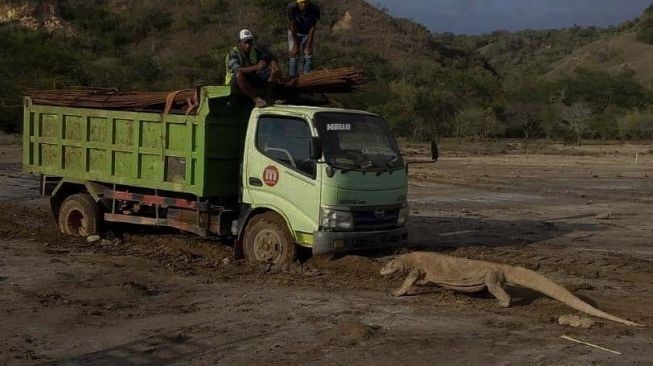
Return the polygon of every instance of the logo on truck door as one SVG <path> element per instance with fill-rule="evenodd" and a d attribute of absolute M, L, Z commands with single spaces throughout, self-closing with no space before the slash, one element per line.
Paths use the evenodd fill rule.
<path fill-rule="evenodd" d="M 278 183 L 279 177 L 279 173 L 278 169 L 274 166 L 269 166 L 264 169 L 263 175 L 263 179 L 266 185 L 273 187 Z"/>

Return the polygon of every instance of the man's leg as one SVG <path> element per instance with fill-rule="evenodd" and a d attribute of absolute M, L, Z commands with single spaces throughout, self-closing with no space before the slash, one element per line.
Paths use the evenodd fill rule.
<path fill-rule="evenodd" d="M 272 60 L 269 65 L 269 75 L 265 86 L 267 91 L 267 96 L 268 102 L 272 102 L 275 104 L 279 103 L 281 104 L 286 102 L 281 99 L 275 99 L 275 93 L 278 88 L 282 83 L 283 79 L 283 75 L 280 66 L 276 60 Z"/>
<path fill-rule="evenodd" d="M 238 70 L 236 73 L 236 81 L 239 89 L 246 95 L 253 99 L 257 107 L 264 107 L 266 104 L 265 100 L 259 97 L 257 90 L 253 87 L 250 81 L 245 74 Z"/>
<path fill-rule="evenodd" d="M 304 73 L 310 73 L 312 70 L 312 59 L 313 55 L 312 54 L 310 55 L 305 55 L 304 64 Z"/>
<path fill-rule="evenodd" d="M 299 60 L 299 57 L 294 57 L 290 56 L 289 61 L 289 78 L 294 78 L 298 76 L 298 68 L 297 64 Z M 292 33 L 289 29 L 288 34 L 288 38 L 289 56 L 292 51 L 294 47 L 294 40 L 292 36 Z"/>
<path fill-rule="evenodd" d="M 258 72 L 254 74 L 250 77 L 250 84 L 254 89 L 258 91 L 260 95 L 268 101 L 272 101 L 274 90 L 276 84 L 273 80 L 273 64 L 278 68 L 276 61 L 271 61 L 270 65 L 265 69 Z"/>
<path fill-rule="evenodd" d="M 242 91 L 242 93 L 252 98 L 253 98 L 257 97 L 257 93 L 251 85 L 248 79 L 245 74 L 238 70 L 237 72 L 236 70 L 236 80 L 238 88 Z"/>
<path fill-rule="evenodd" d="M 283 75 L 281 71 L 281 69 L 277 61 L 275 60 L 271 60 L 269 66 L 270 73 L 267 81 L 273 84 L 277 84 L 277 85 L 282 83 Z"/>
<path fill-rule="evenodd" d="M 301 47 L 304 54 L 304 58 L 303 71 L 306 74 L 311 72 L 312 70 L 312 64 L 313 56 L 315 52 L 315 45 L 312 45 L 312 49 L 310 54 L 306 54 L 306 44 L 308 40 L 308 36 L 305 36 L 302 40 L 302 47 Z"/>

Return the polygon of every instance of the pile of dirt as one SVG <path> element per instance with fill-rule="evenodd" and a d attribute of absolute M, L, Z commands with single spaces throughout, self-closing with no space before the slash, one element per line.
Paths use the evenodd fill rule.
<path fill-rule="evenodd" d="M 54 221 L 50 212 L 43 208 L 39 207 L 28 207 L 8 202 L 0 202 L 0 237 L 19 239 L 30 239 L 47 242 L 72 240 L 71 238 L 60 234 L 58 228 L 54 225 Z"/>
<path fill-rule="evenodd" d="M 215 241 L 192 236 L 176 235 L 147 235 L 128 233 L 120 235 L 116 238 L 109 240 L 104 239 L 91 248 L 96 252 L 102 254 L 107 254 L 115 256 L 126 256 L 146 258 L 158 262 L 158 266 L 191 276 L 197 275 L 201 273 L 209 275 L 218 275 L 222 279 L 227 279 L 253 273 L 255 270 L 249 266 L 232 262 L 233 254 L 232 248 Z"/>
<path fill-rule="evenodd" d="M 356 319 L 341 320 L 332 328 L 324 332 L 321 337 L 324 342 L 328 344 L 349 345 L 354 345 L 368 341 L 379 335 L 383 329 L 379 326 L 375 326 L 366 324 L 360 320 Z"/>
<path fill-rule="evenodd" d="M 352 276 L 363 277 L 377 277 L 382 265 L 381 263 L 371 258 L 359 255 L 349 255 L 341 257 L 335 257 L 321 256 L 313 257 L 307 261 L 307 263 L 321 270 L 332 272 L 350 273 Z"/>
<path fill-rule="evenodd" d="M 227 259 L 233 258 L 233 249 L 219 242 L 207 239 L 200 238 L 181 235 L 138 235 L 126 234 L 122 236 L 122 241 L 132 247 L 137 247 L 143 250 L 150 250 L 154 253 L 172 255 L 187 254 L 195 258 L 200 258 L 204 260 L 218 265 L 222 263 Z"/>

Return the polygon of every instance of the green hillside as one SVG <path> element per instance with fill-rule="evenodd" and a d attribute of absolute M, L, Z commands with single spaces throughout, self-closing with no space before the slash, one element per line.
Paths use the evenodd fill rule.
<path fill-rule="evenodd" d="M 625 73 L 613 74 L 613 66 L 577 73 L 577 65 L 564 60 L 603 40 L 629 38 L 623 31 L 640 32 L 643 17 L 623 29 L 577 28 L 547 31 L 501 32 L 480 36 L 457 36 L 449 34 L 432 34 L 424 27 L 408 20 L 394 18 L 363 0 L 314 0 L 322 6 L 323 14 L 318 36 L 317 68 L 359 65 L 365 69 L 371 81 L 357 94 L 333 97 L 337 105 L 374 111 L 386 117 L 398 135 L 425 140 L 435 136 L 484 137 L 499 136 L 562 137 L 569 133 L 562 112 L 575 103 L 586 103 L 591 110 L 593 125 L 585 137 L 636 137 L 642 134 L 624 134 L 617 126 L 621 117 L 635 113 L 646 117 L 651 99 L 647 79 Z M 137 90 L 171 90 L 205 84 L 220 84 L 224 77 L 224 54 L 232 46 L 239 28 L 250 28 L 258 38 L 258 42 L 271 50 L 285 65 L 286 39 L 285 0 L 5 0 L 0 5 L 0 126 L 7 131 L 19 128 L 22 110 L 20 98 L 26 88 L 62 88 L 72 86 L 114 87 Z M 601 104 L 593 90 L 598 85 L 625 97 Z M 631 68 L 636 64 L 629 53 L 623 55 Z M 560 70 L 559 77 L 547 77 Z"/>
<path fill-rule="evenodd" d="M 546 76 L 555 78 L 565 75 L 573 74 L 579 68 L 615 73 L 624 72 L 633 72 L 636 79 L 649 86 L 653 80 L 653 45 L 649 45 L 639 41 L 635 33 L 625 33 L 610 38 L 599 40 L 579 49 L 570 55 L 554 63 L 551 70 Z"/>
<path fill-rule="evenodd" d="M 523 74 L 532 74 L 541 75 L 548 71 L 553 63 L 571 54 L 576 50 L 603 37 L 608 37 L 616 33 L 615 29 L 603 29 L 594 27 L 586 28 L 573 28 L 557 30 L 544 30 L 540 31 L 528 30 L 513 33 L 500 31 L 484 36 L 478 36 L 474 38 L 479 47 L 477 48 L 478 52 L 487 58 L 503 75 L 512 76 Z"/>
<path fill-rule="evenodd" d="M 574 74 L 579 69 L 595 70 L 614 74 L 623 73 L 632 73 L 634 78 L 649 88 L 653 86 L 653 46 L 638 39 L 638 34 L 634 32 L 628 32 L 595 41 L 577 50 L 568 56 L 552 64 L 551 69 L 545 76 L 554 79 Z"/>
<path fill-rule="evenodd" d="M 224 54 L 233 45 L 238 29 L 249 27 L 257 36 L 261 44 L 265 45 L 285 62 L 286 40 L 285 0 L 254 0 L 232 1 L 221 0 L 183 1 L 75 0 L 29 1 L 11 0 L 14 10 L 22 6 L 47 3 L 49 7 L 33 6 L 31 24 L 54 18 L 59 19 L 60 27 L 52 31 L 43 26 L 34 29 L 25 26 L 25 21 L 6 19 L 0 26 L 0 49 L 7 51 L 0 60 L 2 71 L 0 90 L 4 102 L 0 116 L 0 124 L 13 127 L 19 119 L 18 96 L 28 87 L 55 88 L 77 85 L 153 90 L 184 88 L 192 85 L 221 83 L 224 77 Z M 355 65 L 363 66 L 374 83 L 354 97 L 335 98 L 346 106 L 364 108 L 390 115 L 393 123 L 398 128 L 412 122 L 413 117 L 418 114 L 430 117 L 437 115 L 440 120 L 450 119 L 463 103 L 489 103 L 500 86 L 495 78 L 461 50 L 450 50 L 450 46 L 436 42 L 424 27 L 408 21 L 395 19 L 361 0 L 337 0 L 325 2 L 319 35 L 318 66 L 324 68 Z"/>

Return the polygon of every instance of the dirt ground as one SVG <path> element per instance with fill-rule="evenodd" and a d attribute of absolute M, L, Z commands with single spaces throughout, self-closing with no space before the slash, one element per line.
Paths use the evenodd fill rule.
<path fill-rule="evenodd" d="M 231 247 L 220 243 L 167 232 L 149 231 L 117 232 L 96 246 L 59 234 L 49 218 L 47 200 L 38 196 L 38 180 L 21 172 L 20 147 L 0 145 L 0 365 L 36 365 L 261 364 L 270 365 L 307 364 L 425 364 L 509 364 L 520 365 L 653 364 L 653 329 L 635 329 L 599 319 L 591 329 L 558 326 L 558 317 L 577 312 L 545 296 L 522 289 L 509 288 L 515 304 L 503 309 L 487 293 L 472 296 L 426 287 L 419 295 L 395 299 L 388 293 L 402 282 L 400 276 L 385 279 L 376 274 L 390 253 L 366 253 L 329 259 L 314 257 L 301 265 L 279 268 L 231 261 Z M 589 147 L 568 155 L 515 153 L 510 151 L 488 157 L 446 153 L 438 164 L 411 168 L 410 202 L 412 211 L 410 226 L 411 244 L 414 248 L 524 266 L 545 274 L 589 302 L 610 313 L 653 326 L 653 145 L 607 145 Z M 564 340 L 563 334 L 623 353 L 618 355 Z M 408 155 L 420 154 L 420 149 L 409 149 Z"/>

